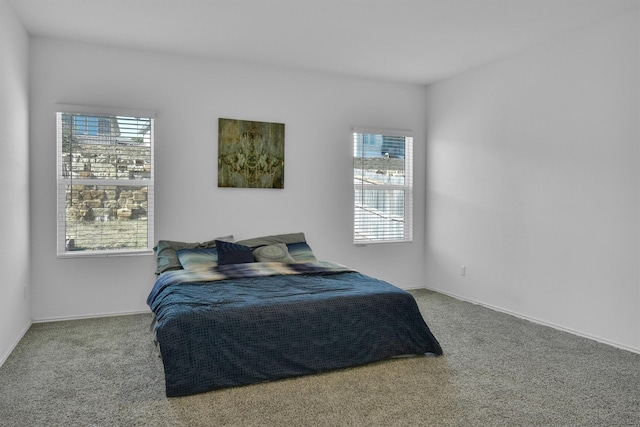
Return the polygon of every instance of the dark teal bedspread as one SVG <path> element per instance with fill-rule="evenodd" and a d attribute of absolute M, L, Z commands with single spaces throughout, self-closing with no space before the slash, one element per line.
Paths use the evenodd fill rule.
<path fill-rule="evenodd" d="M 364 364 L 400 355 L 430 353 L 440 355 L 443 351 L 423 319 L 411 294 L 387 283 L 353 271 L 327 269 L 315 267 L 311 272 L 269 275 L 208 281 L 182 282 L 186 277 L 170 279 L 161 276 L 147 301 L 156 317 L 156 335 L 164 365 L 167 397 L 182 396 L 223 388 L 320 372 L 328 370 Z"/>

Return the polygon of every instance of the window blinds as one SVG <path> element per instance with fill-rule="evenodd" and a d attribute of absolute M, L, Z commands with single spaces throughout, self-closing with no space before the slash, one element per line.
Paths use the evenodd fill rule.
<path fill-rule="evenodd" d="M 392 131 L 356 128 L 353 132 L 354 162 L 354 243 L 362 244 L 412 241 L 413 165 L 413 137 L 411 132 L 403 131 Z"/>
<path fill-rule="evenodd" d="M 105 114 L 66 111 L 57 113 L 57 133 L 58 159 L 57 163 L 58 235 L 58 256 L 99 255 L 119 255 L 151 252 L 153 245 L 154 153 L 153 143 L 154 125 L 153 116 L 139 117 L 131 115 Z"/>

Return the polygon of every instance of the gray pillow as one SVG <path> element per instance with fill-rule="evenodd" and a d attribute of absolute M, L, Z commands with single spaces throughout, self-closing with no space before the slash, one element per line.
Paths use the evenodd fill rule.
<path fill-rule="evenodd" d="M 183 269 L 183 268 L 179 260 L 177 251 L 181 249 L 199 249 L 215 247 L 215 240 L 220 240 L 233 242 L 234 238 L 232 234 L 228 236 L 220 237 L 210 241 L 190 243 L 176 241 L 160 240 L 154 249 L 156 253 L 157 261 L 157 265 L 156 274 L 158 275 L 166 271 Z"/>
<path fill-rule="evenodd" d="M 285 244 L 306 242 L 304 232 L 297 232 L 299 233 L 294 233 L 274 235 L 260 237 L 249 239 L 241 240 L 236 243 L 251 247 L 253 249 L 262 246 L 271 245 L 279 243 L 285 243 Z"/>
<path fill-rule="evenodd" d="M 295 263 L 295 261 L 289 253 L 286 243 L 278 243 L 271 245 L 261 246 L 257 248 L 252 251 L 254 257 L 256 261 L 261 262 Z"/>

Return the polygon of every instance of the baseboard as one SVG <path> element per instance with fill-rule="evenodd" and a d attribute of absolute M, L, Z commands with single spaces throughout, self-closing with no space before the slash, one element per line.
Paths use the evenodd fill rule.
<path fill-rule="evenodd" d="M 433 288 L 425 287 L 425 289 L 445 295 L 449 296 L 456 299 L 478 305 L 525 320 L 578 336 L 585 338 L 620 349 L 640 354 L 640 349 L 632 347 L 595 336 L 587 334 L 542 320 L 524 315 L 496 306 L 471 299 L 452 293 Z"/>
<path fill-rule="evenodd" d="M 418 290 L 425 289 L 424 287 L 418 287 L 411 286 L 407 287 L 402 287 L 400 288 L 406 291 Z"/>
<path fill-rule="evenodd" d="M 0 360 L 0 366 L 1 368 L 11 354 L 22 339 L 27 332 L 31 326 L 33 322 L 30 322 L 19 335 L 15 341 L 8 350 L 2 357 Z"/>
<path fill-rule="evenodd" d="M 44 323 L 61 321 L 78 320 L 96 318 L 121 316 L 152 313 L 149 309 L 144 310 L 140 310 L 119 312 L 101 313 L 90 314 L 73 316 L 65 316 L 46 318 L 33 319 L 31 323 Z"/>

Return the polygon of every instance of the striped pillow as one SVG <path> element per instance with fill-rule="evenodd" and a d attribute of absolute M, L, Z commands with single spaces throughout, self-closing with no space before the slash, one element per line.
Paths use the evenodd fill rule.
<path fill-rule="evenodd" d="M 215 246 L 211 248 L 193 249 L 182 249 L 177 251 L 179 261 L 183 269 L 188 270 L 216 267 L 218 264 L 218 250 Z"/>

